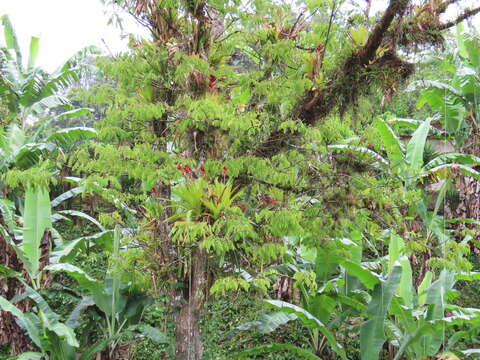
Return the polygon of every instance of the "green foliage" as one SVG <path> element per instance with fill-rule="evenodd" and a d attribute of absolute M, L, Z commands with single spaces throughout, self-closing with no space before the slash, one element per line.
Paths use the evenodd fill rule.
<path fill-rule="evenodd" d="M 416 91 L 394 105 L 384 105 L 399 80 L 378 63 L 389 60 L 391 49 L 382 44 L 366 67 L 366 76 L 356 62 L 371 39 L 373 23 L 358 11 L 346 12 L 344 1 L 300 1 L 297 8 L 287 3 L 257 0 L 245 7 L 238 1 L 115 1 L 151 28 L 153 39 L 130 39 L 130 50 L 117 56 L 98 58 L 101 80 L 77 94 L 82 107 L 52 116 L 48 115 L 69 102 L 63 91 L 79 78 L 83 58 L 95 49 L 83 50 L 52 75 L 34 66 L 39 51 L 39 39 L 32 37 L 28 65 L 24 64 L 15 33 L 7 17 L 1 18 L 7 47 L 0 51 L 0 83 L 1 105 L 0 156 L 1 187 L 0 212 L 0 239 L 13 248 L 21 262 L 16 269 L 0 266 L 1 276 L 22 285 L 14 291 L 33 303 L 25 314 L 15 306 L 17 299 L 0 298 L 1 309 L 15 315 L 41 353 L 22 356 L 88 360 L 101 351 L 112 359 L 123 342 L 136 359 L 180 358 L 186 346 L 203 348 L 203 359 L 257 358 L 274 359 L 378 359 L 390 356 L 397 360 L 458 355 L 474 341 L 480 310 L 455 304 L 455 281 L 479 281 L 469 260 L 474 230 L 454 231 L 446 226 L 460 220 L 476 226 L 479 219 L 450 219 L 444 203 L 458 173 L 480 180 L 478 155 L 459 152 L 440 154 L 429 146 L 429 136 L 455 138 L 460 145 L 477 126 L 478 40 L 459 31 L 457 54 L 446 59 L 441 66 L 453 74 L 449 81 L 425 80 L 410 87 Z M 59 125 L 79 116 L 97 117 L 92 128 L 76 126 L 55 131 Z M 418 100 L 426 121 L 411 119 L 420 113 L 409 108 L 419 88 L 424 89 Z M 379 84 L 389 87 L 360 101 L 356 93 L 367 95 L 366 89 Z M 399 110 L 395 115 L 378 113 L 384 108 Z M 428 12 L 416 4 L 410 12 Z M 27 118 L 30 114 L 38 121 L 30 127 Z M 394 25 L 401 27 L 403 20 L 395 16 Z M 439 191 L 431 185 L 445 180 Z M 359 105 L 346 114 L 347 104 Z M 381 352 L 387 343 L 391 354 Z M 339 106 L 332 111 L 329 101 Z M 26 189 L 25 202 L 20 189 Z"/>
<path fill-rule="evenodd" d="M 13 27 L 7 15 L 3 15 L 1 19 L 6 47 L 0 50 L 0 55 L 2 62 L 0 69 L 0 93 L 7 103 L 9 110 L 10 119 L 19 123 L 23 129 L 28 127 L 28 116 L 40 116 L 46 110 L 57 106 L 71 104 L 65 96 L 60 95 L 60 91 L 65 89 L 79 79 L 79 74 L 82 67 L 81 61 L 86 55 L 99 54 L 99 50 L 93 46 L 81 50 L 62 65 L 54 72 L 50 74 L 35 65 L 39 50 L 39 38 L 32 37 L 30 43 L 28 64 L 24 65 L 23 56 Z"/>
<path fill-rule="evenodd" d="M 371 314 L 371 318 L 362 324 L 360 336 L 361 356 L 363 360 L 378 359 L 379 357 L 380 351 L 386 339 L 384 332 L 384 324 L 386 317 L 388 308 L 395 292 L 395 290 L 399 284 L 402 271 L 400 266 L 394 266 L 387 279 L 386 279 L 376 286 L 372 295 L 372 299 L 366 310 L 367 314 Z"/>

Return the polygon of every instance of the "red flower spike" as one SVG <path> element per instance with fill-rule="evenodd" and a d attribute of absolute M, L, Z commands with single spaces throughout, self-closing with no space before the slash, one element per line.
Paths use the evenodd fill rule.
<path fill-rule="evenodd" d="M 142 45 L 139 43 L 135 43 L 131 45 L 133 46 L 131 47 L 138 47 Z"/>
<path fill-rule="evenodd" d="M 181 164 L 178 164 L 176 168 L 180 171 L 183 172 L 183 168 Z"/>
<path fill-rule="evenodd" d="M 277 200 L 273 198 L 267 198 L 267 203 L 268 201 L 269 205 L 273 205 L 272 206 L 276 204 Z"/>
<path fill-rule="evenodd" d="M 201 165 L 200 167 L 200 171 L 203 176 L 207 175 L 206 174 L 206 171 L 204 165 Z"/>
<path fill-rule="evenodd" d="M 216 87 L 216 83 L 217 79 L 214 75 L 210 75 L 209 80 L 208 86 L 210 89 L 214 89 Z"/>
<path fill-rule="evenodd" d="M 224 166 L 223 167 L 223 174 L 226 175 L 227 175 L 228 171 L 228 167 L 226 165 Z"/>
<path fill-rule="evenodd" d="M 190 176 L 191 172 L 191 169 L 189 165 L 187 164 L 186 166 L 185 164 L 184 171 L 185 174 L 189 174 Z"/>
<path fill-rule="evenodd" d="M 319 43 L 315 49 L 316 53 L 321 53 L 324 49 L 324 44 L 320 43 L 320 45 Z"/>

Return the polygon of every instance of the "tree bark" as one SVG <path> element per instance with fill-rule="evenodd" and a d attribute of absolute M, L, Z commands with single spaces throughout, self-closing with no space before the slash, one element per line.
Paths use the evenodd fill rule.
<path fill-rule="evenodd" d="M 156 192 L 159 200 L 164 206 L 165 212 L 157 221 L 154 235 L 156 239 L 155 258 L 159 272 L 167 271 L 167 275 L 170 286 L 167 292 L 170 308 L 174 309 L 176 325 L 176 360 L 198 360 L 202 358 L 203 352 L 203 345 L 201 340 L 199 323 L 201 311 L 206 300 L 207 286 L 207 255 L 204 249 L 197 246 L 192 249 L 189 268 L 185 270 L 188 278 L 183 288 L 178 286 L 182 279 L 179 279 L 175 267 L 181 255 L 175 243 L 170 239 L 171 224 L 166 221 L 172 214 L 168 202 L 171 190 L 169 185 L 158 183 Z"/>
<path fill-rule="evenodd" d="M 176 338 L 177 344 L 176 355 L 177 359 L 190 360 L 200 360 L 203 355 L 203 344 L 201 340 L 199 324 L 200 314 L 206 299 L 207 283 L 207 271 L 206 267 L 207 261 L 207 255 L 205 250 L 197 247 L 192 254 L 191 260 L 190 279 L 188 289 L 188 294 L 186 294 L 186 303 L 182 306 L 177 318 Z"/>
<path fill-rule="evenodd" d="M 480 181 L 465 175 L 459 172 L 458 177 L 457 189 L 459 194 L 459 201 L 455 212 L 457 217 L 473 219 L 480 221 Z M 470 137 L 471 141 L 464 147 L 463 151 L 476 156 L 480 156 L 480 133 L 475 130 Z M 459 223 L 457 228 L 460 230 L 467 227 L 476 228 L 470 224 Z M 480 241 L 480 230 L 476 230 L 476 239 Z"/>
<path fill-rule="evenodd" d="M 29 351 L 35 351 L 34 347 L 29 338 L 25 334 L 23 330 L 17 323 L 15 318 L 12 314 L 0 310 L 0 345 L 10 345 L 10 349 L 11 355 L 17 355 Z M 0 264 L 20 273 L 22 272 L 22 266 L 16 255 L 15 251 L 4 238 L 0 236 Z M 22 289 L 21 283 L 13 278 L 0 278 L 0 295 L 8 300 L 10 300 L 16 295 L 20 293 Z M 16 306 L 19 307 L 24 307 L 20 310 L 26 310 L 27 303 L 22 302 Z M 4 225 L 1 218 L 0 219 L 0 225 Z"/>

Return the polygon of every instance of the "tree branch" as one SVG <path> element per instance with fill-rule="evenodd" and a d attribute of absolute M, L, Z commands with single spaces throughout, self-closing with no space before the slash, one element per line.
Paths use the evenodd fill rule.
<path fill-rule="evenodd" d="M 361 75 L 369 71 L 368 66 L 374 59 L 388 29 L 397 15 L 403 14 L 407 7 L 409 0 L 391 0 L 381 19 L 374 28 L 364 47 L 354 53 L 338 68 L 333 73 L 334 75 L 327 85 L 327 88 L 321 92 L 314 90 L 307 91 L 299 102 L 294 112 L 293 117 L 299 119 L 306 125 L 310 126 L 315 124 L 317 120 L 326 116 L 344 99 L 351 102 L 358 94 L 356 86 L 362 77 Z M 285 133 L 277 129 L 271 132 L 268 137 L 257 145 L 252 154 L 261 157 L 268 157 L 277 153 L 284 147 L 294 138 L 298 136 L 298 134 Z M 343 94 L 346 90 L 348 94 Z"/>
<path fill-rule="evenodd" d="M 440 4 L 438 10 L 439 8 L 438 13 L 441 14 L 445 12 L 449 6 L 459 1 L 460 0 L 447 0 Z"/>
<path fill-rule="evenodd" d="M 376 52 L 381 44 L 384 37 L 395 16 L 404 12 L 408 4 L 408 0 L 390 0 L 390 4 L 385 11 L 381 19 L 374 28 L 365 45 L 359 52 L 358 54 L 360 58 L 360 63 L 364 65 L 368 64 L 375 56 Z"/>
<path fill-rule="evenodd" d="M 473 16 L 479 13 L 480 13 L 480 7 L 479 7 L 468 10 L 467 9 L 464 13 L 453 20 L 443 24 L 435 29 L 436 30 L 445 30 L 450 28 L 458 24 L 464 20 Z"/>

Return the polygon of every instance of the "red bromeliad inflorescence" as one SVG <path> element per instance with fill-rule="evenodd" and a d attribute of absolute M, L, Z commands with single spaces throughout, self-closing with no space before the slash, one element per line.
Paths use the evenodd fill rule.
<path fill-rule="evenodd" d="M 210 75 L 209 80 L 208 86 L 210 89 L 214 89 L 216 86 L 217 79 L 214 75 Z"/>

